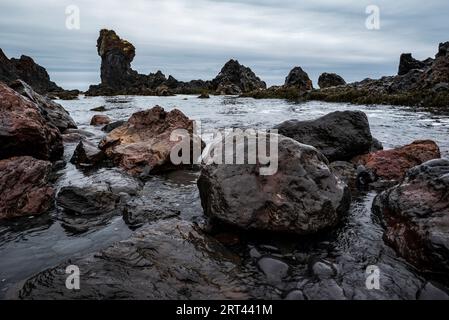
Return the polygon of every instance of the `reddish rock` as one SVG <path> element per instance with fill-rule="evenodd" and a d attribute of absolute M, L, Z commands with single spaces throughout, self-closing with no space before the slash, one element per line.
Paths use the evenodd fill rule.
<path fill-rule="evenodd" d="M 142 173 L 167 170 L 176 167 L 170 160 L 170 153 L 173 147 L 179 143 L 176 141 L 170 141 L 170 136 L 174 129 L 185 129 L 193 138 L 193 122 L 180 111 L 175 109 L 167 113 L 161 106 L 156 106 L 151 109 L 134 113 L 125 124 L 113 130 L 101 141 L 99 146 L 112 161 L 121 167 L 131 174 L 138 175 Z M 195 141 L 201 141 L 195 137 Z"/>
<path fill-rule="evenodd" d="M 369 170 L 373 172 L 377 177 L 386 180 L 401 180 L 407 170 L 422 163 L 436 158 L 440 158 L 440 151 L 438 146 L 434 141 L 428 140 L 417 140 L 408 145 L 390 150 L 383 150 L 371 153 L 354 158 L 353 160 L 356 164 L 363 165 Z"/>
<path fill-rule="evenodd" d="M 0 160 L 0 219 L 11 218 L 30 215 L 37 215 L 46 212 L 52 205 L 54 197 L 54 190 L 49 183 L 49 178 L 52 166 L 50 162 L 36 159 L 28 156 L 22 157 L 13 157 L 8 159 Z"/>
<path fill-rule="evenodd" d="M 90 125 L 98 126 L 99 125 L 106 125 L 110 123 L 111 121 L 111 120 L 108 116 L 104 115 L 94 115 L 91 120 Z"/>
<path fill-rule="evenodd" d="M 0 81 L 0 159 L 9 158 L 15 156 L 23 156 L 27 155 L 44 160 L 56 160 L 61 158 L 63 154 L 63 146 L 61 134 L 58 129 L 51 123 L 47 121 L 36 104 L 21 95 Z"/>

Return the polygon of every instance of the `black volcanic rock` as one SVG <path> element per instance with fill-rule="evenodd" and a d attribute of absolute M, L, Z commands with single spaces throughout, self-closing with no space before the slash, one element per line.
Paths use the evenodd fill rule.
<path fill-rule="evenodd" d="M 334 73 L 325 73 L 321 74 L 318 80 L 318 84 L 320 88 L 324 88 L 337 86 L 344 85 L 346 84 L 345 80 L 340 76 Z"/>
<path fill-rule="evenodd" d="M 188 82 L 177 81 L 173 76 L 166 77 L 160 70 L 155 73 L 151 73 L 147 75 L 141 74 L 131 68 L 131 64 L 136 54 L 134 46 L 126 40 L 122 39 L 112 30 L 102 29 L 97 42 L 97 49 L 98 53 L 101 58 L 101 84 L 91 86 L 86 94 L 91 96 L 102 95 L 116 95 L 123 94 L 146 95 L 159 95 L 164 96 L 171 95 L 175 93 L 197 93 L 204 89 L 208 89 L 209 83 L 201 80 Z"/>
<path fill-rule="evenodd" d="M 398 71 L 398 75 L 403 75 L 407 74 L 410 70 L 415 69 L 421 69 L 425 67 L 426 65 L 424 62 L 417 60 L 413 58 L 411 53 L 402 53 L 400 57 L 400 62 Z"/>
<path fill-rule="evenodd" d="M 285 80 L 284 87 L 291 87 L 298 88 L 301 90 L 305 91 L 313 89 L 312 82 L 309 77 L 308 75 L 301 67 L 297 66 L 292 69 L 287 76 Z"/>
<path fill-rule="evenodd" d="M 242 65 L 236 60 L 231 59 L 224 65 L 220 72 L 212 81 L 212 89 L 221 94 L 238 94 L 252 91 L 260 89 L 266 89 L 266 83 L 264 82 L 258 77 L 255 74 L 251 69 Z"/>
<path fill-rule="evenodd" d="M 7 83 L 20 79 L 28 83 L 37 93 L 44 94 L 50 92 L 63 92 L 64 90 L 51 81 L 47 71 L 41 66 L 35 63 L 31 57 L 23 55 L 18 59 L 12 58 L 9 60 L 0 48 L 0 81 Z"/>

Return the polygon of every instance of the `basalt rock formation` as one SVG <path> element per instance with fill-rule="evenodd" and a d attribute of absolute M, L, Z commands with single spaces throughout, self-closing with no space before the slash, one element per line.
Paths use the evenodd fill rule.
<path fill-rule="evenodd" d="M 305 91 L 313 89 L 312 81 L 310 79 L 308 75 L 301 67 L 297 66 L 292 69 L 289 73 L 285 80 L 284 87 L 291 88 L 296 88 L 302 91 Z"/>
<path fill-rule="evenodd" d="M 318 80 L 318 84 L 320 88 L 324 88 L 337 86 L 344 85 L 346 84 L 345 80 L 340 76 L 334 73 L 325 73 L 321 74 Z"/>
<path fill-rule="evenodd" d="M 169 95 L 175 93 L 199 93 L 201 90 L 208 89 L 208 83 L 201 80 L 195 80 L 188 82 L 180 82 L 170 75 L 168 78 L 160 71 L 146 75 L 140 74 L 131 68 L 131 63 L 135 57 L 136 51 L 135 47 L 129 42 L 120 38 L 113 30 L 101 29 L 97 44 L 97 49 L 98 53 L 101 58 L 101 85 L 91 85 L 86 95 L 113 95 L 124 94 L 147 95 Z"/>
<path fill-rule="evenodd" d="M 343 86 L 326 88 L 319 90 L 315 90 L 306 94 L 302 98 L 308 100 L 320 100 L 334 102 L 348 102 L 360 104 L 382 104 L 405 105 L 433 108 L 438 108 L 449 107 L 449 42 L 439 44 L 439 50 L 434 59 L 429 58 L 423 61 L 419 61 L 415 59 L 409 54 L 403 54 L 400 59 L 400 63 L 398 75 L 383 77 L 375 80 L 371 79 L 366 79 L 362 81 L 348 84 Z"/>

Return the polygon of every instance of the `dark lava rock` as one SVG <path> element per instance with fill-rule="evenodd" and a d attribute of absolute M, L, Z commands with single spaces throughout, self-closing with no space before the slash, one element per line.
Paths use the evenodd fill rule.
<path fill-rule="evenodd" d="M 209 94 L 205 93 L 203 93 L 199 96 L 197 97 L 200 99 L 209 99 L 210 98 Z"/>
<path fill-rule="evenodd" d="M 438 146 L 434 141 L 428 140 L 417 140 L 408 145 L 393 149 L 378 151 L 354 158 L 352 161 L 358 165 L 363 165 L 367 170 L 371 171 L 375 179 L 392 180 L 398 181 L 403 177 L 407 170 L 422 163 L 433 159 L 440 158 L 440 151 Z"/>
<path fill-rule="evenodd" d="M 0 82 L 0 159 L 8 158 L 14 156 L 22 156 L 27 155 L 44 160 L 57 160 L 61 158 L 63 154 L 63 147 L 62 138 L 58 128 L 46 120 L 42 113 L 40 108 L 33 102 L 4 84 Z"/>
<path fill-rule="evenodd" d="M 29 99 L 37 105 L 45 119 L 51 123 L 58 128 L 61 133 L 68 129 L 73 128 L 77 128 L 75 121 L 71 117 L 69 113 L 59 104 L 35 92 L 28 84 L 21 80 L 17 80 L 10 84 L 10 87 L 21 94 Z"/>
<path fill-rule="evenodd" d="M 16 217 L 42 214 L 52 207 L 54 198 L 54 190 L 50 182 L 52 165 L 49 161 L 38 160 L 28 156 L 14 157 L 8 159 L 0 160 L 0 219 L 14 218 Z"/>
<path fill-rule="evenodd" d="M 342 181 L 346 183 L 351 189 L 355 189 L 357 185 L 357 176 L 358 176 L 356 167 L 353 163 L 344 161 L 336 161 L 329 164 L 329 167 L 333 174 Z"/>
<path fill-rule="evenodd" d="M 420 61 L 413 58 L 411 53 L 402 53 L 400 57 L 400 62 L 398 71 L 398 75 L 404 75 L 406 74 L 413 69 L 421 69 L 425 67 L 427 63 Z"/>
<path fill-rule="evenodd" d="M 297 66 L 292 69 L 287 76 L 285 80 L 284 87 L 294 87 L 301 90 L 305 91 L 313 89 L 312 82 L 309 77 L 308 75 L 301 67 Z"/>
<path fill-rule="evenodd" d="M 209 82 L 198 80 L 187 82 L 178 81 L 170 75 L 168 79 L 161 71 L 147 75 L 141 74 L 131 68 L 131 63 L 135 56 L 135 47 L 129 42 L 121 38 L 112 30 L 102 29 L 97 42 L 97 49 L 98 53 L 101 58 L 101 84 L 91 86 L 86 94 L 91 96 L 100 95 L 116 95 L 123 94 L 146 95 L 171 95 L 175 93 L 196 93 L 209 89 Z"/>
<path fill-rule="evenodd" d="M 262 257 L 258 262 L 258 266 L 265 275 L 269 283 L 276 284 L 281 283 L 283 278 L 287 276 L 289 270 L 289 266 L 287 264 L 280 260 L 269 257 Z"/>
<path fill-rule="evenodd" d="M 197 226 L 185 221 L 171 219 L 144 227 L 138 231 L 130 238 L 115 244 L 101 252 L 68 262 L 42 272 L 26 281 L 18 294 L 18 298 L 23 299 L 210 299 L 251 299 L 250 294 L 239 278 L 239 260 L 214 239 L 204 234 Z M 81 269 L 81 290 L 67 290 L 65 284 L 67 276 L 65 272 L 66 266 L 76 264 Z"/>
<path fill-rule="evenodd" d="M 145 174 L 159 170 L 162 171 L 180 167 L 171 162 L 170 155 L 173 148 L 178 145 L 179 141 L 171 141 L 170 136 L 175 129 L 184 129 L 190 136 L 190 141 L 195 141 L 195 143 L 201 143 L 200 139 L 193 134 L 193 122 L 180 111 L 176 109 L 166 112 L 161 106 L 156 106 L 151 109 L 134 113 L 126 123 L 110 132 L 100 143 L 99 147 L 104 151 L 108 158 L 121 167 L 129 173 L 135 175 Z"/>
<path fill-rule="evenodd" d="M 110 123 L 111 121 L 111 120 L 108 116 L 104 115 L 94 115 L 91 120 L 90 125 L 98 126 L 101 125 L 106 125 Z"/>
<path fill-rule="evenodd" d="M 340 76 L 334 73 L 323 73 L 319 76 L 318 83 L 319 87 L 321 88 L 325 88 L 343 85 L 347 84 L 346 83 L 346 81 Z"/>
<path fill-rule="evenodd" d="M 90 142 L 86 141 L 80 141 L 78 144 L 70 161 L 71 163 L 79 165 L 96 165 L 102 162 L 105 156 L 102 150 L 100 150 L 97 146 Z"/>
<path fill-rule="evenodd" d="M 277 171 L 272 175 L 263 175 L 261 165 L 245 164 L 238 165 L 232 164 L 212 164 L 203 166 L 198 182 L 202 205 L 206 215 L 216 220 L 247 229 L 305 234 L 313 233 L 336 224 L 349 207 L 350 198 L 347 186 L 333 175 L 327 165 L 327 159 L 313 147 L 299 143 L 292 139 L 279 135 L 271 136 L 267 139 L 278 139 L 278 159 L 272 161 L 277 161 L 278 166 Z M 245 143 L 243 137 L 237 137 L 236 150 L 245 150 L 245 156 L 248 148 L 255 148 L 256 136 L 248 139 L 249 143 Z"/>
<path fill-rule="evenodd" d="M 375 198 L 373 205 L 373 212 L 382 217 L 385 228 L 384 238 L 401 256 L 420 269 L 426 271 L 447 273 L 449 269 L 449 200 L 447 196 L 449 189 L 449 159 L 435 159 L 413 168 L 408 171 L 403 181 L 398 185 L 382 193 Z"/>
<path fill-rule="evenodd" d="M 157 203 L 153 202 L 146 201 L 143 199 L 137 198 L 131 200 L 124 206 L 123 213 L 123 218 L 126 224 L 134 228 L 140 227 L 146 223 L 149 223 L 165 219 L 172 218 L 176 217 L 180 215 L 180 211 L 174 208 L 167 206 L 163 206 Z"/>
<path fill-rule="evenodd" d="M 108 124 L 107 124 L 101 128 L 101 130 L 107 133 L 108 133 L 117 128 L 121 126 L 126 123 L 126 121 L 120 120 L 119 121 L 115 121 Z"/>
<path fill-rule="evenodd" d="M 337 111 L 328 114 L 315 120 L 308 121 L 290 120 L 283 122 L 275 127 L 280 134 L 294 139 L 301 143 L 311 145 L 315 147 L 327 157 L 330 162 L 339 161 L 345 161 L 349 160 L 355 156 L 369 152 L 373 139 L 366 114 L 360 111 Z"/>
<path fill-rule="evenodd" d="M 428 282 L 422 289 L 419 293 L 418 297 L 416 298 L 419 300 L 449 300 L 449 295 L 444 291 L 434 286 L 432 283 Z"/>
<path fill-rule="evenodd" d="M 106 107 L 104 106 L 101 106 L 93 108 L 89 111 L 100 112 L 104 112 L 106 111 Z"/>
<path fill-rule="evenodd" d="M 18 59 L 12 58 L 8 59 L 0 48 L 0 81 L 7 83 L 20 79 L 24 81 L 32 87 L 37 92 L 41 94 L 57 91 L 63 91 L 63 89 L 57 86 L 54 82 L 50 81 L 50 78 L 45 68 L 35 63 L 31 57 L 23 55 Z"/>
<path fill-rule="evenodd" d="M 249 92 L 255 90 L 262 89 L 266 89 L 266 83 L 261 80 L 255 74 L 251 69 L 242 65 L 236 60 L 231 59 L 224 65 L 220 72 L 212 81 L 212 90 L 216 91 L 220 94 L 239 94 L 243 92 Z M 226 92 L 225 89 L 230 87 L 233 88 L 233 92 Z"/>

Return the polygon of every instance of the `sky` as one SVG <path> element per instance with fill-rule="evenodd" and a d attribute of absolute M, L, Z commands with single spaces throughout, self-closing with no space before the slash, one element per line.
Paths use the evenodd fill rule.
<path fill-rule="evenodd" d="M 8 57 L 19 57 L 22 53 L 33 57 L 35 61 L 46 68 L 52 80 L 66 89 L 87 89 L 90 84 L 100 83 L 100 59 L 95 48 L 100 28 L 114 29 L 120 37 L 129 41 L 136 47 L 136 56 L 131 66 L 140 73 L 146 74 L 160 70 L 167 76 L 171 74 L 179 80 L 208 79 L 214 78 L 225 62 L 232 58 L 249 67 L 270 86 L 283 84 L 285 77 L 294 66 L 301 66 L 309 75 L 315 85 L 321 72 L 336 72 L 349 82 L 395 74 L 397 71 L 400 53 L 411 52 L 415 58 L 423 59 L 434 56 L 440 42 L 449 41 L 449 25 L 446 20 L 449 13 L 449 0 L 398 0 L 394 1 L 374 0 L 315 0 L 311 1 L 275 0 L 124 0 L 44 0 L 36 1 L 14 0 L 0 0 L 0 46 Z M 365 26 L 370 14 L 365 11 L 370 4 L 379 7 L 379 29 L 370 29 Z M 67 28 L 66 20 L 74 16 L 66 13 L 67 6 L 76 6 L 79 10 L 79 28 Z"/>

